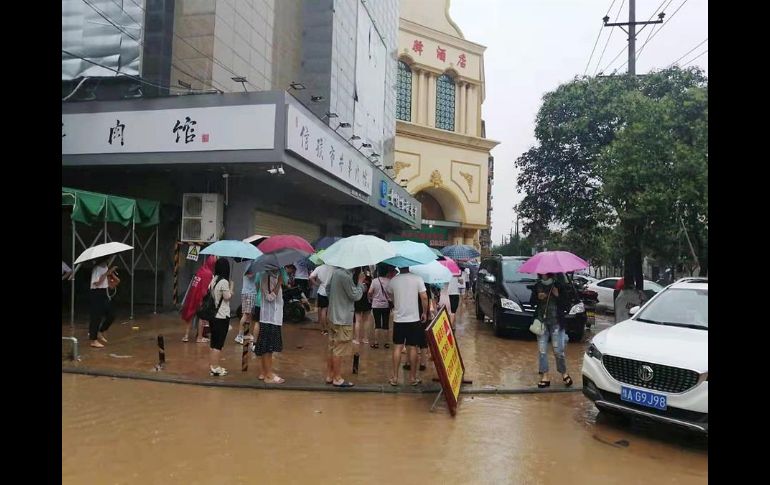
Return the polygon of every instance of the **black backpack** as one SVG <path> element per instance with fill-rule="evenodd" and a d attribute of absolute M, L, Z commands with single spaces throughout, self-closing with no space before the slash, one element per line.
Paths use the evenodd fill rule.
<path fill-rule="evenodd" d="M 216 305 L 214 297 L 210 287 L 206 293 L 196 314 L 200 320 L 212 321 L 216 316 L 223 302 L 224 298 L 221 297 L 219 305 Z M 218 281 L 214 285 L 215 288 Z"/>

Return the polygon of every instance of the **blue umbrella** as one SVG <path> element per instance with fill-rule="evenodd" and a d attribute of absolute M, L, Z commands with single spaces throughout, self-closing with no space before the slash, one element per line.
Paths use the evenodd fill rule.
<path fill-rule="evenodd" d="M 435 260 L 437 255 L 425 244 L 413 241 L 404 240 L 402 241 L 393 241 L 389 243 L 396 253 L 396 257 L 385 260 L 385 263 L 398 267 L 411 266 L 417 264 L 425 264 Z"/>
<path fill-rule="evenodd" d="M 441 249 L 442 254 L 451 258 L 455 260 L 464 260 L 479 257 L 480 253 L 474 248 L 470 246 L 466 245 L 450 245 L 452 246 L 447 246 Z"/>
<path fill-rule="evenodd" d="M 434 285 L 441 285 L 449 282 L 453 278 L 451 271 L 437 261 L 434 260 L 426 264 L 416 265 L 409 268 L 410 273 L 418 275 L 424 280 L 425 284 Z"/>
<path fill-rule="evenodd" d="M 214 243 L 202 250 L 199 254 L 208 255 L 213 255 L 221 257 L 228 257 L 246 259 L 256 259 L 264 254 L 253 245 L 239 240 L 222 240 Z"/>
<path fill-rule="evenodd" d="M 324 236 L 317 240 L 312 245 L 317 251 L 322 249 L 326 249 L 336 242 L 343 238 L 340 237 Z"/>

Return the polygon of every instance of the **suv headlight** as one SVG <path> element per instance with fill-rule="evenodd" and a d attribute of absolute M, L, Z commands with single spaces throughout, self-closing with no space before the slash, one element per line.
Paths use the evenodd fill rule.
<path fill-rule="evenodd" d="M 515 311 L 521 312 L 523 311 L 519 304 L 518 304 L 512 300 L 504 298 L 501 298 L 500 303 L 502 307 L 502 308 Z"/>
<path fill-rule="evenodd" d="M 569 312 L 569 315 L 574 315 L 585 312 L 585 307 L 583 302 L 579 302 L 573 306 L 572 307 Z"/>
<path fill-rule="evenodd" d="M 602 355 L 603 355 L 593 343 L 592 342 L 586 351 L 586 355 L 587 355 L 601 361 L 602 359 Z"/>

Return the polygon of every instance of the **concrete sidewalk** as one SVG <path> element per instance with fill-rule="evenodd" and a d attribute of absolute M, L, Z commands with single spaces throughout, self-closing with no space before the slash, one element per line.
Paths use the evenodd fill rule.
<path fill-rule="evenodd" d="M 242 346 L 234 342 L 239 320 L 233 318 L 223 352 L 221 365 L 230 371 L 225 377 L 210 377 L 208 369 L 209 345 L 201 343 L 183 343 L 184 325 L 176 312 L 163 314 L 139 316 L 134 321 L 118 318 L 107 333 L 108 342 L 102 350 L 88 346 L 87 326 L 85 322 L 76 323 L 74 335 L 80 344 L 80 361 L 71 361 L 68 357 L 70 342 L 62 341 L 62 371 L 68 372 L 212 386 L 241 387 L 348 392 L 353 391 L 390 393 L 405 392 L 439 392 L 438 383 L 433 381 L 437 374 L 430 360 L 426 371 L 418 373 L 424 382 L 416 387 L 408 385 L 408 371 L 400 369 L 399 386 L 389 386 L 388 381 L 392 366 L 392 349 L 384 349 L 382 341 L 378 350 L 363 344 L 354 347 L 360 354 L 359 374 L 352 374 L 352 356 L 343 361 L 343 376 L 357 385 L 351 389 L 339 389 L 324 383 L 327 337 L 321 334 L 314 312 L 307 315 L 312 319 L 300 324 L 286 323 L 282 326 L 284 352 L 274 355 L 274 371 L 287 381 L 282 385 L 266 384 L 257 379 L 259 363 L 254 353 L 249 353 L 247 372 L 241 370 Z M 575 382 L 573 388 L 566 388 L 552 371 L 552 386 L 546 390 L 537 390 L 537 343 L 530 335 L 495 338 L 489 324 L 475 319 L 468 309 L 473 303 L 467 300 L 458 313 L 456 336 L 466 370 L 466 379 L 472 380 L 473 384 L 462 386 L 465 393 L 514 393 L 578 391 L 581 387 L 580 368 L 586 343 L 570 343 L 567 349 L 568 369 Z M 166 364 L 161 370 L 157 370 L 158 358 L 157 335 L 164 336 Z M 67 320 L 62 326 L 62 336 L 73 334 Z M 407 359 L 402 353 L 402 363 Z"/>

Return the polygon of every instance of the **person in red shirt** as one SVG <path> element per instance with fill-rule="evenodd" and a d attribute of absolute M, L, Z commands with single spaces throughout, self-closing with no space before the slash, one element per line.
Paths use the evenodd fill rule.
<path fill-rule="evenodd" d="M 622 276 L 616 283 L 613 294 L 613 301 L 617 299 L 618 296 L 620 291 L 624 289 L 624 279 Z"/>

